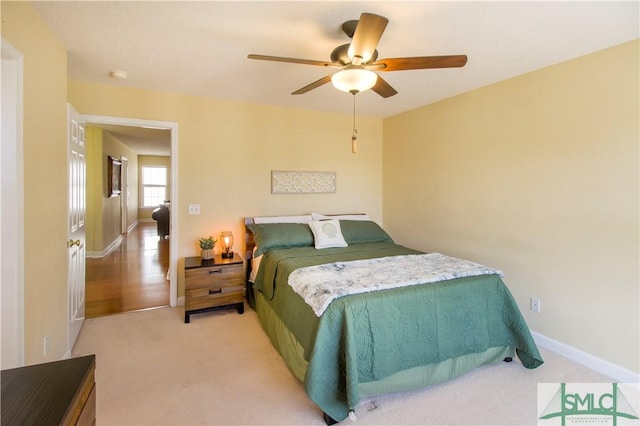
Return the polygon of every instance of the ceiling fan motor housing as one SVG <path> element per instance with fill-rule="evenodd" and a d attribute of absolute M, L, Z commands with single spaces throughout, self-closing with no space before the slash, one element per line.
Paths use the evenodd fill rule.
<path fill-rule="evenodd" d="M 348 52 L 350 44 L 344 44 L 339 46 L 333 50 L 330 56 L 331 61 L 342 66 L 348 65 L 352 63 L 352 59 L 349 57 Z M 377 50 L 374 51 L 370 59 L 367 63 L 371 63 L 376 61 L 378 56 Z"/>
<path fill-rule="evenodd" d="M 353 38 L 358 22 L 358 20 L 351 20 L 344 22 L 341 27 L 343 31 L 349 38 Z"/>

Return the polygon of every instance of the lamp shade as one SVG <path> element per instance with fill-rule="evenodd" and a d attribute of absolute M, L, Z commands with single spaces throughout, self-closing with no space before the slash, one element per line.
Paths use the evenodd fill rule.
<path fill-rule="evenodd" d="M 351 93 L 356 92 L 361 92 L 371 88 L 376 84 L 377 78 L 377 74 L 374 72 L 369 70 L 358 68 L 346 69 L 333 74 L 331 79 L 333 86 L 339 90 Z"/>
<path fill-rule="evenodd" d="M 222 258 L 233 258 L 233 252 L 232 250 L 233 246 L 233 235 L 231 231 L 223 231 L 220 236 L 220 239 L 222 247 L 222 252 L 221 254 Z"/>

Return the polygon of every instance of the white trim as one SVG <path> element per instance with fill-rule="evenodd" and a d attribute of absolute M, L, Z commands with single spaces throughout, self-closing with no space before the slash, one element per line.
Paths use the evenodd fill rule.
<path fill-rule="evenodd" d="M 171 204 L 175 206 L 179 205 L 178 200 L 178 123 L 174 122 L 130 118 L 93 115 L 83 115 L 87 123 L 119 125 L 139 127 L 143 127 L 164 128 L 171 131 L 171 192 L 170 196 Z M 170 220 L 170 264 L 169 268 L 170 276 L 170 306 L 173 307 L 177 306 L 177 287 L 178 236 L 178 209 L 172 209 Z"/>
<path fill-rule="evenodd" d="M 108 247 L 101 251 L 95 252 L 97 251 L 87 251 L 84 255 L 88 258 L 102 258 L 107 256 L 118 247 L 122 243 L 123 239 L 122 235 L 118 235 L 115 240 L 110 243 Z"/>
<path fill-rule="evenodd" d="M 127 228 L 127 233 L 129 233 L 136 228 L 139 222 L 137 219 Z"/>
<path fill-rule="evenodd" d="M 13 348 L 10 359 L 1 356 L 0 367 L 4 369 L 24 366 L 25 361 L 24 288 L 24 199 L 23 116 L 24 54 L 1 37 L 1 56 L 3 67 L 7 61 L 11 66 L 11 75 L 2 77 L 4 85 L 8 83 L 13 86 L 8 101 L 13 107 L 8 111 L 13 114 L 10 122 L 2 122 L 3 132 L 7 128 L 12 128 L 11 140 L 4 140 L 4 132 L 1 144 L 12 144 L 9 156 L 0 155 L 0 170 L 10 164 L 10 173 L 15 175 L 15 185 L 7 185 L 10 194 L 1 195 L 11 206 L 11 210 L 0 215 L 2 221 L 10 220 L 13 233 L 8 239 L 5 235 L 0 236 L 0 257 L 9 261 L 9 265 L 3 265 L 3 271 L 7 276 L 11 276 L 11 280 L 5 283 L 0 276 L 0 288 L 3 293 L 2 302 L 11 304 L 11 310 L 2 310 L 2 316 L 0 322 L 12 326 L 10 341 L 3 340 L 3 355 L 9 356 L 4 350 L 6 344 L 9 349 Z M 11 258 L 7 259 L 4 253 L 11 253 Z M 5 119 L 5 110 L 1 116 Z M 5 272 L 4 267 L 9 267 Z"/>
<path fill-rule="evenodd" d="M 537 345 L 593 370 L 599 373 L 612 378 L 621 383 L 640 384 L 640 374 L 634 372 L 568 345 L 560 342 L 536 332 L 530 331 Z"/>
<path fill-rule="evenodd" d="M 108 247 L 101 251 L 87 251 L 85 255 L 88 258 L 102 258 L 107 256 L 121 244 L 124 238 L 120 234 Z M 137 220 L 129 226 L 126 232 L 129 233 L 135 229 L 138 224 Z"/>
<path fill-rule="evenodd" d="M 177 299 L 177 306 L 184 306 L 185 302 L 185 298 L 186 297 L 182 296 Z"/>
<path fill-rule="evenodd" d="M 122 193 L 120 198 L 121 204 L 121 232 L 128 232 L 129 227 L 127 226 L 128 220 L 128 200 L 130 191 L 129 190 L 129 181 L 128 158 L 122 155 L 120 159 L 122 164 L 121 173 L 121 177 Z"/>

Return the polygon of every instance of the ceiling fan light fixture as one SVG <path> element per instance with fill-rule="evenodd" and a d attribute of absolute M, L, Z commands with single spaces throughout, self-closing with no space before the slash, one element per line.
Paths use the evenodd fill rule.
<path fill-rule="evenodd" d="M 339 90 L 350 93 L 358 93 L 372 88 L 377 83 L 377 75 L 375 72 L 365 69 L 356 68 L 352 69 L 346 69 L 338 72 L 332 75 L 331 79 L 333 86 Z"/>

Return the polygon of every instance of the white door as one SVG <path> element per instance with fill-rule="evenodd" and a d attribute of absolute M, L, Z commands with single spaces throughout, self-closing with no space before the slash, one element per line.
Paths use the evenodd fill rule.
<path fill-rule="evenodd" d="M 83 323 L 85 311 L 85 238 L 86 196 L 86 168 L 85 145 L 85 125 L 81 117 L 72 106 L 68 103 L 68 236 L 67 240 L 68 258 L 68 354 L 72 350 Z"/>

